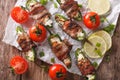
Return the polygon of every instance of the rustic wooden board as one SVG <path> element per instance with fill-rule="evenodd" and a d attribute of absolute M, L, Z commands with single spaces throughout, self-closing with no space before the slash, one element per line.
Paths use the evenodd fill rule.
<path fill-rule="evenodd" d="M 6 44 L 1 41 L 4 35 L 5 31 L 5 29 L 8 18 L 10 11 L 14 5 L 17 0 L 0 0 L 0 80 L 51 80 L 48 75 L 44 70 L 39 67 L 40 63 L 41 65 L 41 61 L 38 61 L 36 62 L 37 64 L 30 62 L 29 63 L 29 68 L 27 72 L 25 74 L 21 75 L 12 75 L 12 72 L 11 74 L 9 67 L 8 69 L 9 65 L 9 61 L 13 56 L 18 55 L 24 56 L 24 54 L 23 54 L 15 48 L 11 46 Z M 113 37 L 113 44 L 112 49 L 106 54 L 107 55 L 105 56 L 110 55 L 110 61 L 108 62 L 106 61 L 106 57 L 104 57 L 104 59 L 97 71 L 97 79 L 95 80 L 120 80 L 120 75 L 119 77 L 120 73 L 120 15 L 119 18 L 117 26 L 115 33 Z M 68 80 L 80 80 L 80 77 L 79 76 L 68 73 Z M 39 65 L 37 65 L 38 63 Z"/>

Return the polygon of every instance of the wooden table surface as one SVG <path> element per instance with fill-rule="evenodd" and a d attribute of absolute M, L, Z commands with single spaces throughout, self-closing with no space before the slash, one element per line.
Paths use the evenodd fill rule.
<path fill-rule="evenodd" d="M 9 14 L 11 9 L 14 5 L 17 0 L 0 0 L 0 80 L 51 80 L 46 72 L 41 68 L 38 66 L 41 64 L 41 61 L 37 61 L 36 63 L 29 62 L 29 68 L 27 72 L 21 75 L 14 75 L 10 72 L 9 65 L 9 61 L 13 56 L 18 55 L 24 56 L 24 54 L 23 54 L 15 48 L 2 42 L 3 37 L 5 32 L 5 29 Z M 117 28 L 116 28 L 114 36 L 112 37 L 113 43 L 111 50 L 107 53 L 103 60 L 103 61 L 98 69 L 96 73 L 97 73 L 97 79 L 95 80 L 120 80 L 120 17 L 119 15 L 118 25 L 117 23 Z M 79 76 L 68 73 L 68 79 L 66 80 L 80 80 L 80 77 Z M 108 63 L 106 60 L 106 56 L 110 55 L 108 56 L 110 56 L 110 60 Z M 38 63 L 39 65 L 37 65 Z"/>

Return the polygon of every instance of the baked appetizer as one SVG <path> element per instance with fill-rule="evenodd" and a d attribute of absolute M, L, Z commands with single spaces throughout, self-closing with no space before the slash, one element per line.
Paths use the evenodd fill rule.
<path fill-rule="evenodd" d="M 95 80 L 95 69 L 93 65 L 91 63 L 89 59 L 84 56 L 83 51 L 78 48 L 75 53 L 75 54 L 77 61 L 77 65 L 79 69 L 83 76 L 84 76 L 85 80 Z"/>
<path fill-rule="evenodd" d="M 60 5 L 61 9 L 64 10 L 64 11 L 68 16 L 69 17 L 72 19 L 74 19 L 78 21 L 80 21 L 82 18 L 81 11 L 80 13 L 80 8 L 77 2 L 78 1 L 70 0 L 57 0 L 57 1 Z"/>
<path fill-rule="evenodd" d="M 51 19 L 50 20 L 51 16 L 51 15 L 45 7 L 46 6 L 44 6 L 38 2 L 37 1 L 29 0 L 28 0 L 26 4 L 27 9 L 29 10 L 30 16 L 31 18 L 37 21 L 37 23 L 41 23 L 40 24 L 48 27 L 51 28 L 53 23 Z"/>
<path fill-rule="evenodd" d="M 72 48 L 72 46 L 68 41 L 67 39 L 63 40 L 61 40 L 60 36 L 57 34 L 53 34 L 51 35 L 50 35 L 48 40 L 49 40 L 50 45 L 53 52 L 59 60 L 61 60 L 69 69 L 71 66 L 71 59 L 70 54 L 69 54 Z"/>
<path fill-rule="evenodd" d="M 79 40 L 83 40 L 85 38 L 85 34 L 83 30 L 80 25 L 76 23 L 76 22 L 66 18 L 64 16 L 57 14 L 55 15 L 55 19 L 58 23 L 60 27 L 61 25 L 62 30 L 66 33 L 71 37 L 74 39 Z"/>
<path fill-rule="evenodd" d="M 28 34 L 24 31 L 22 27 L 18 26 L 16 29 L 18 36 L 17 41 L 23 52 L 25 52 L 27 56 L 27 59 L 31 61 L 34 61 L 35 57 L 35 50 L 36 46 L 34 42 L 33 44 L 33 42 L 30 38 Z"/>

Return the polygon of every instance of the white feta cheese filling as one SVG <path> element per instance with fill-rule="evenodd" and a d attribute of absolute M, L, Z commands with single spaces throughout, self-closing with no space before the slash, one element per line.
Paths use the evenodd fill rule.
<path fill-rule="evenodd" d="M 57 37 L 53 37 L 55 38 L 51 38 L 51 43 L 52 43 L 56 42 L 61 43 L 60 39 Z"/>
<path fill-rule="evenodd" d="M 52 26 L 52 22 L 53 24 L 52 20 L 48 19 L 45 23 L 45 26 Z"/>
<path fill-rule="evenodd" d="M 82 33 L 81 31 L 77 33 L 77 36 L 79 40 L 80 40 L 84 39 L 85 35 L 83 31 Z"/>
<path fill-rule="evenodd" d="M 88 80 L 95 80 L 95 75 L 87 75 Z"/>
<path fill-rule="evenodd" d="M 33 51 L 29 50 L 27 53 L 28 58 L 29 60 L 33 60 L 34 58 L 34 56 Z"/>
<path fill-rule="evenodd" d="M 65 0 L 61 0 L 62 5 L 64 2 L 65 4 Z"/>
<path fill-rule="evenodd" d="M 81 61 L 79 60 L 86 58 L 83 56 L 84 55 L 80 53 L 78 56 L 78 61 Z"/>

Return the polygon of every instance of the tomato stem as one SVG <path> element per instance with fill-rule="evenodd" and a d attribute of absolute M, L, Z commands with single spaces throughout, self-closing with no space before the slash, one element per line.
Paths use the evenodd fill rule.
<path fill-rule="evenodd" d="M 61 71 L 56 72 L 56 77 L 59 78 L 63 77 L 62 69 L 59 70 Z"/>
<path fill-rule="evenodd" d="M 92 16 L 90 16 L 90 20 L 93 22 L 96 22 L 96 18 L 95 18 L 97 14 L 96 14 Z"/>
<path fill-rule="evenodd" d="M 42 35 L 42 31 L 37 25 L 36 27 L 36 31 L 35 32 L 38 37 L 41 33 Z"/>

